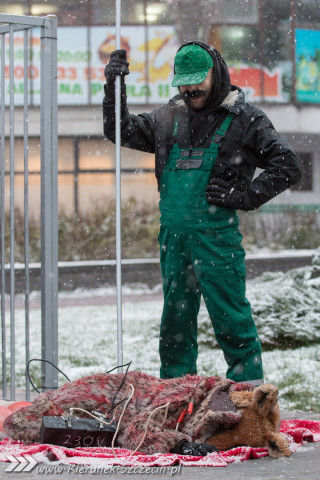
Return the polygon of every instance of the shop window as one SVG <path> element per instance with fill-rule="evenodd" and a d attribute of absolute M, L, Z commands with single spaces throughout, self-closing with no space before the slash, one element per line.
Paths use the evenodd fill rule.
<path fill-rule="evenodd" d="M 114 0 L 91 0 L 91 25 L 114 25 L 116 16 L 116 4 Z"/>
<path fill-rule="evenodd" d="M 40 199 L 41 195 L 40 188 L 40 174 L 33 174 L 29 175 L 28 182 L 28 211 L 30 217 L 37 216 L 39 215 L 40 208 Z M 21 173 L 15 176 L 14 193 L 14 200 L 15 206 L 20 212 L 24 212 L 25 204 L 25 190 L 24 177 Z M 10 178 L 8 174 L 5 179 L 4 196 L 4 204 L 5 210 L 9 210 L 12 197 L 10 187 Z"/>
<path fill-rule="evenodd" d="M 123 24 L 144 24 L 144 19 L 145 1 L 137 1 L 133 2 L 130 0 L 123 0 L 121 3 L 121 15 Z"/>
<path fill-rule="evenodd" d="M 97 174 L 99 171 L 107 169 L 113 169 L 115 164 L 115 146 L 109 142 L 103 139 L 80 139 L 78 145 L 79 158 L 78 162 L 79 170 L 90 170 L 91 172 L 95 169 Z"/>
<path fill-rule="evenodd" d="M 212 26 L 209 43 L 217 49 L 222 55 L 228 65 L 243 64 L 252 64 L 260 62 L 259 61 L 258 29 L 256 27 L 248 26 Z"/>
<path fill-rule="evenodd" d="M 150 24 L 170 24 L 171 22 L 170 11 L 168 3 L 164 0 L 160 1 L 148 1 L 146 5 L 146 21 Z"/>
<path fill-rule="evenodd" d="M 296 18 L 296 23 L 299 25 L 308 25 L 312 24 L 314 28 L 315 27 L 320 27 L 320 6 L 319 2 L 307 0 L 300 0 L 296 4 L 296 12 L 295 10 Z"/>
<path fill-rule="evenodd" d="M 78 191 L 77 210 L 83 212 L 92 210 L 93 206 L 97 204 L 115 199 L 116 194 L 115 179 L 115 175 L 108 173 L 100 173 L 96 175 L 89 173 L 80 173 L 78 179 Z M 144 202 L 156 204 L 159 198 L 156 181 L 154 173 L 141 173 L 137 174 L 131 173 L 122 174 L 121 179 L 121 195 L 122 201 L 127 201 L 131 198 L 135 198 L 137 202 L 142 204 Z"/>
<path fill-rule="evenodd" d="M 115 145 L 109 141 L 103 138 L 98 138 L 84 139 L 78 139 L 78 161 L 79 171 L 90 170 L 91 173 L 98 173 L 104 170 L 115 169 L 116 157 Z M 134 150 L 123 148 L 121 150 L 121 166 L 123 170 L 154 170 L 154 155 L 147 153 Z"/>
<path fill-rule="evenodd" d="M 39 138 L 32 137 L 28 139 L 27 153 L 28 169 L 29 173 L 40 172 L 40 142 Z M 25 165 L 25 154 L 24 139 L 21 137 L 16 137 L 14 141 L 14 148 L 15 172 L 20 176 L 24 173 Z M 8 138 L 5 142 L 5 168 L 7 173 L 9 172 L 10 150 L 10 141 Z"/>
<path fill-rule="evenodd" d="M 58 168 L 59 172 L 70 172 L 74 171 L 75 167 L 75 158 L 74 160 L 75 155 L 74 140 L 67 138 L 61 138 L 60 136 L 58 147 Z"/>
<path fill-rule="evenodd" d="M 57 15 L 58 11 L 58 6 L 56 1 L 51 0 L 47 1 L 41 0 L 33 0 L 30 5 L 30 13 L 31 15 L 40 16 L 44 16 L 50 14 Z"/>
<path fill-rule="evenodd" d="M 280 23 L 282 24 L 291 22 L 291 18 L 292 0 L 269 0 L 266 2 L 261 2 L 261 10 L 260 12 L 263 23 L 264 23 L 270 26 Z"/>
<path fill-rule="evenodd" d="M 4 13 L 12 15 L 24 15 L 28 13 L 27 10 L 26 2 L 24 1 L 16 1 L 13 3 L 10 1 L 5 2 L 1 2 L 1 13 Z"/>
<path fill-rule="evenodd" d="M 244 2 L 230 2 L 223 0 L 215 0 L 214 5 L 214 16 L 219 19 L 219 23 L 229 23 L 234 22 L 239 24 L 243 23 L 248 24 L 256 24 L 258 21 L 258 0 L 248 0 Z"/>
<path fill-rule="evenodd" d="M 84 211 L 90 209 L 95 202 L 112 198 L 115 198 L 115 168 L 116 158 L 115 145 L 103 138 L 92 138 L 88 139 L 82 138 L 77 140 L 78 144 L 76 150 L 78 153 L 77 188 L 75 192 L 75 203 L 77 210 Z M 154 173 L 154 155 L 124 148 L 122 148 L 121 157 L 121 165 L 122 173 L 121 177 L 122 191 L 122 199 L 128 199 L 133 196 L 139 201 L 152 201 L 156 202 L 158 197 L 156 181 Z"/>
<path fill-rule="evenodd" d="M 299 160 L 300 160 L 302 168 L 302 179 L 298 184 L 291 187 L 291 190 L 304 191 L 312 191 L 312 180 L 313 176 L 312 174 L 313 158 L 313 154 L 310 152 L 297 152 Z"/>
<path fill-rule="evenodd" d="M 63 212 L 69 215 L 75 212 L 75 204 L 76 200 L 75 195 L 75 181 L 73 172 L 68 174 L 64 173 L 58 175 L 58 208 L 59 212 Z"/>
<path fill-rule="evenodd" d="M 53 14 L 57 16 L 58 24 L 60 26 L 89 25 L 89 0 L 31 0 L 28 14 L 38 16 L 43 16 Z"/>
<path fill-rule="evenodd" d="M 292 97 L 293 82 L 292 71 L 292 38 L 291 27 L 289 23 L 280 23 L 272 28 L 265 28 L 262 34 L 262 57 L 261 62 L 271 73 L 266 75 L 268 76 L 275 75 L 280 76 L 281 94 L 278 100 L 289 102 Z M 265 95 L 264 101 L 268 101 L 268 95 Z M 265 88 L 265 94 L 267 93 Z"/>
<path fill-rule="evenodd" d="M 57 18 L 58 16 L 58 26 L 71 26 L 75 25 L 79 26 L 84 25 L 89 25 L 89 0 L 58 0 L 56 3 L 58 7 Z"/>
<path fill-rule="evenodd" d="M 154 1 L 149 1 L 142 0 L 138 1 L 126 0 L 122 0 L 121 5 L 121 21 L 123 25 L 135 25 L 144 24 L 146 20 L 150 25 L 155 24 L 169 24 L 171 23 L 169 6 L 166 0 Z M 90 0 L 89 4 L 90 12 L 90 25 L 115 25 L 116 9 L 116 4 L 114 0 Z"/>

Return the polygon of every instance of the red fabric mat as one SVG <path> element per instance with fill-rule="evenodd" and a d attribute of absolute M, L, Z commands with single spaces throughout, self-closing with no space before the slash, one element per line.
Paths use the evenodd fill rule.
<path fill-rule="evenodd" d="M 267 456 L 269 452 L 264 448 L 238 447 L 227 451 L 209 454 L 205 457 L 187 456 L 172 454 L 159 454 L 149 455 L 136 452 L 132 457 L 131 451 L 118 448 L 114 449 L 117 457 L 114 456 L 111 448 L 92 447 L 82 448 L 72 448 L 43 444 L 27 445 L 7 439 L 0 442 L 0 461 L 8 461 L 7 455 L 22 457 L 30 454 L 38 463 L 72 465 L 89 465 L 93 467 L 106 467 L 114 465 L 144 467 L 180 465 L 185 466 L 198 466 L 225 467 L 229 463 Z M 282 420 L 281 425 L 281 432 L 287 435 L 290 441 L 290 448 L 292 452 L 296 451 L 303 442 L 320 442 L 320 421 L 292 420 Z"/>
<path fill-rule="evenodd" d="M 320 441 L 320 421 L 300 420 L 282 420 L 281 425 L 280 431 L 284 433 L 289 436 L 291 436 L 294 442 L 300 444 L 304 442 L 316 442 Z"/>

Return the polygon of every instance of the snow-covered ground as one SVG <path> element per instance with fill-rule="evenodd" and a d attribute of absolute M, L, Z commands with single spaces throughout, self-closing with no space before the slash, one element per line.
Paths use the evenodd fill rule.
<path fill-rule="evenodd" d="M 282 408 L 320 412 L 320 382 L 318 381 L 320 368 L 320 266 L 298 268 L 284 274 L 280 273 L 266 274 L 247 283 L 247 295 L 252 304 L 253 312 L 262 341 L 265 346 L 263 357 L 266 381 L 277 384 L 280 389 L 280 404 Z M 88 374 L 109 370 L 117 365 L 117 310 L 115 302 L 116 292 L 114 287 L 95 290 L 64 292 L 59 293 L 60 303 L 67 305 L 59 308 L 59 366 L 72 380 Z M 145 285 L 125 285 L 122 290 L 123 298 L 122 314 L 124 362 L 132 361 L 131 369 L 139 369 L 154 375 L 159 375 L 158 333 L 162 307 L 161 286 L 159 285 L 151 290 Z M 215 346 L 215 341 L 205 307 L 202 303 L 199 316 L 199 345 L 198 374 L 225 376 L 226 366 L 221 350 Z M 25 379 L 25 359 L 24 310 L 16 308 L 16 377 L 17 387 L 23 388 Z M 30 358 L 40 358 L 40 310 L 36 308 L 30 311 L 31 332 L 30 339 Z M 31 365 L 32 381 L 39 386 L 39 364 L 34 361 Z M 83 305 L 83 298 L 106 299 L 93 305 Z M 65 380 L 62 375 L 59 380 L 61 385 Z M 34 292 L 33 297 L 40 295 Z"/>

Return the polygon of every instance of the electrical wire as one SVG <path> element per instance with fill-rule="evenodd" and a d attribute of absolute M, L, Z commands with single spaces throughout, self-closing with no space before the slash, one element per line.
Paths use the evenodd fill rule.
<path fill-rule="evenodd" d="M 163 426 L 167 418 L 170 401 L 166 404 L 158 407 L 153 410 L 148 417 L 144 430 L 143 436 L 139 443 L 133 452 L 128 456 L 130 457 L 134 455 L 138 450 L 144 441 L 147 434 L 148 426 L 150 422 L 152 415 L 157 411 L 164 408 L 166 409 L 164 418 L 160 426 L 161 427 Z M 122 418 L 126 410 L 127 406 L 129 402 L 132 398 L 134 393 L 134 388 L 132 384 L 129 384 L 126 391 L 125 395 L 126 395 L 129 387 L 131 387 L 131 392 L 125 404 L 122 412 L 118 421 L 116 431 L 113 437 L 111 446 L 114 457 L 118 458 L 115 452 L 114 446 L 115 440 L 121 425 Z"/>
<path fill-rule="evenodd" d="M 111 407 L 109 409 L 105 414 L 107 417 L 115 408 L 116 410 L 117 406 L 121 404 L 127 400 L 126 395 L 125 395 L 123 399 L 122 399 L 116 403 L 115 404 L 115 400 L 122 387 L 124 383 L 129 369 L 131 365 L 132 361 L 131 361 L 126 364 L 120 365 L 115 367 L 107 372 L 106 373 L 108 374 L 117 369 L 121 367 L 127 366 L 127 367 L 122 380 L 113 398 L 111 403 Z M 105 404 L 101 403 L 96 406 L 96 410 L 97 409 L 102 405 L 104 405 Z"/>
<path fill-rule="evenodd" d="M 125 404 L 122 412 L 117 423 L 116 431 L 115 432 L 112 441 L 111 446 L 113 454 L 115 458 L 118 458 L 115 452 L 114 446 L 115 440 L 119 430 L 122 418 L 124 414 L 126 409 L 129 402 L 132 398 L 134 393 L 134 388 L 132 384 L 129 384 L 127 387 L 125 395 L 126 395 L 129 387 L 131 387 L 131 392 Z"/>
<path fill-rule="evenodd" d="M 132 361 L 131 361 L 126 364 L 117 367 L 106 373 L 109 373 L 115 369 L 120 367 L 127 366 L 127 367 L 122 380 L 112 400 L 111 407 L 108 411 L 107 414 L 108 414 L 118 405 L 124 401 L 124 399 L 123 399 L 119 402 L 116 404 L 115 405 L 115 400 L 122 387 L 124 383 L 129 369 L 131 365 Z"/>
<path fill-rule="evenodd" d="M 30 359 L 27 364 L 26 371 L 28 378 L 29 381 L 32 386 L 36 392 L 40 394 L 40 392 L 35 386 L 31 379 L 29 367 L 30 367 L 31 362 L 36 361 L 38 361 L 48 363 L 61 373 L 70 383 L 71 381 L 66 374 L 55 365 L 51 362 L 49 360 L 41 359 L 33 358 L 35 359 Z M 51 390 L 59 388 L 56 386 L 52 387 L 44 387 L 48 390 L 49 389 Z"/>
<path fill-rule="evenodd" d="M 105 415 L 109 415 L 114 410 L 122 403 L 125 402 L 122 412 L 117 423 L 116 431 L 114 433 L 111 446 L 114 457 L 117 457 L 114 446 L 115 440 L 120 428 L 121 421 L 128 405 L 134 394 L 134 388 L 132 384 L 128 384 L 125 394 L 123 399 L 115 403 L 116 398 L 124 384 L 130 366 L 132 362 L 132 361 L 122 365 L 120 367 L 126 366 L 127 367 L 122 380 L 112 400 L 111 407 Z M 168 403 L 153 410 L 148 417 L 145 427 L 143 436 L 138 445 L 130 455 L 131 457 L 140 448 L 147 434 L 147 429 L 153 414 L 159 409 L 166 408 L 164 420 L 160 426 L 163 426 L 167 417 L 170 401 Z M 26 370 L 29 381 L 32 386 L 37 393 L 41 393 L 35 386 L 31 379 L 30 372 L 30 365 L 32 361 L 39 361 L 48 363 L 58 370 L 70 383 L 71 381 L 64 372 L 51 362 L 48 360 L 35 358 L 28 361 Z M 114 413 L 112 419 L 108 422 L 86 410 L 78 407 L 70 407 L 70 415 L 73 416 L 73 411 L 80 411 L 85 413 L 102 423 L 109 426 L 115 419 L 116 411 Z M 129 387 L 131 387 L 131 392 L 128 398 L 126 397 Z M 117 366 L 107 372 L 109 374 L 120 366 Z M 101 403 L 95 408 L 97 409 L 103 403 Z M 51 387 L 53 389 L 55 389 L 59 387 Z"/>
<path fill-rule="evenodd" d="M 117 423 L 116 431 L 114 433 L 111 446 L 114 457 L 118 458 L 115 452 L 114 444 L 121 424 L 122 419 L 128 405 L 134 394 L 134 388 L 132 384 L 128 384 L 124 397 L 119 402 L 115 403 L 115 400 L 124 383 L 130 366 L 132 362 L 131 361 L 126 364 L 120 366 L 128 366 L 127 367 L 122 380 L 112 400 L 111 408 L 108 410 L 107 415 L 125 401 L 124 407 Z M 163 426 L 167 418 L 170 401 L 167 404 L 157 407 L 150 413 L 145 426 L 143 436 L 136 448 L 130 455 L 130 457 L 134 455 L 143 443 L 147 434 L 147 430 L 153 414 L 157 411 L 164 408 L 166 409 L 164 419 L 160 426 L 161 427 Z M 48 363 L 58 370 L 70 383 L 71 381 L 67 375 L 49 360 L 33 358 L 29 360 L 27 364 L 26 371 L 30 383 L 36 392 L 41 393 L 35 386 L 31 379 L 30 372 L 30 366 L 31 362 L 36 361 L 44 362 Z M 108 426 L 115 420 L 116 413 L 115 411 L 112 419 L 108 422 L 86 410 L 78 407 L 70 407 L 70 415 L 73 416 L 73 411 L 80 411 L 85 413 L 100 422 Z M 131 387 L 131 391 L 130 396 L 126 397 L 129 387 Z M 110 373 L 119 367 L 118 366 L 105 373 Z M 59 387 L 51 387 L 55 389 Z M 101 403 L 96 408 L 103 404 Z"/>
<path fill-rule="evenodd" d="M 166 404 L 158 407 L 153 410 L 148 417 L 144 430 L 143 436 L 136 448 L 130 453 L 129 457 L 133 456 L 136 453 L 143 443 L 147 434 L 149 424 L 154 413 L 159 410 L 165 408 L 165 413 L 164 418 L 160 426 L 161 427 L 163 426 L 167 418 L 170 401 Z M 131 388 L 131 392 L 124 406 L 123 410 L 117 423 L 116 431 L 113 436 L 111 446 L 113 454 L 115 458 L 119 458 L 115 451 L 115 446 L 114 446 L 117 435 L 119 431 L 122 419 L 128 405 L 134 394 L 134 388 L 132 384 L 129 384 L 126 390 L 125 396 L 127 393 L 130 386 Z M 69 408 L 71 416 L 73 415 L 73 411 L 81 411 L 89 415 L 105 425 L 109 425 L 114 421 L 114 416 L 110 422 L 107 422 L 104 420 L 84 409 L 75 407 Z"/>
<path fill-rule="evenodd" d="M 79 411 L 84 412 L 95 419 L 104 424 L 109 426 L 110 425 L 111 425 L 114 420 L 114 418 L 111 419 L 110 422 L 107 422 L 100 417 L 99 417 L 88 411 L 84 409 L 76 407 L 72 407 L 68 410 L 70 411 L 70 415 L 73 416 L 73 411 Z"/>
<path fill-rule="evenodd" d="M 48 360 L 44 359 L 33 358 L 28 361 L 26 369 L 26 373 L 29 381 L 31 385 L 36 392 L 40 394 L 41 392 L 37 389 L 32 380 L 30 374 L 30 366 L 31 362 L 36 361 L 48 363 L 61 373 L 71 384 L 71 381 L 67 375 L 60 369 L 54 364 Z M 124 398 L 115 405 L 114 404 L 115 399 L 117 395 L 122 387 L 132 361 L 131 361 L 126 364 L 121 365 L 117 366 L 106 372 L 107 374 L 111 372 L 120 367 L 128 366 L 127 367 L 124 377 L 120 385 L 117 390 L 113 399 L 111 409 L 107 413 L 109 414 L 112 410 L 125 401 Z M 47 390 L 54 390 L 59 387 L 55 386 L 53 387 L 43 387 Z M 96 407 L 98 408 L 101 404 Z"/>
<path fill-rule="evenodd" d="M 133 361 L 128 362 L 127 364 L 119 365 L 106 372 L 106 373 L 110 373 L 116 369 L 120 368 L 121 367 L 127 366 L 127 367 L 126 374 L 128 370 L 128 369 L 130 366 L 132 362 Z"/>
<path fill-rule="evenodd" d="M 160 426 L 161 427 L 163 426 L 167 418 L 168 410 L 170 403 L 169 401 L 168 403 L 162 406 L 160 406 L 154 409 L 150 414 L 147 420 L 144 431 L 144 434 L 141 440 L 138 445 L 133 452 L 129 455 L 130 457 L 133 456 L 140 447 L 144 441 L 147 434 L 147 429 L 151 419 L 152 415 L 158 410 L 163 409 L 161 408 L 166 408 L 165 412 L 165 416 L 163 421 Z"/>

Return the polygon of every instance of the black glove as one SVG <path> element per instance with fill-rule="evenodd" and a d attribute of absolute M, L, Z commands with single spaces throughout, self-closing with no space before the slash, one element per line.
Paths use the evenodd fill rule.
<path fill-rule="evenodd" d="M 254 210 L 255 208 L 246 192 L 242 192 L 229 185 L 228 182 L 220 178 L 212 178 L 207 186 L 206 190 L 206 194 L 208 203 L 219 206 L 224 208 L 231 209 L 246 210 L 244 211 Z"/>
<path fill-rule="evenodd" d="M 187 440 L 183 439 L 171 450 L 171 453 L 175 453 L 183 455 L 204 456 L 205 456 L 209 453 L 216 452 L 220 452 L 217 448 L 212 445 L 203 443 L 189 442 Z"/>
<path fill-rule="evenodd" d="M 117 75 L 123 78 L 130 73 L 129 70 L 129 64 L 126 59 L 126 50 L 122 49 L 120 50 L 116 50 L 111 53 L 109 62 L 106 66 L 104 72 L 107 82 L 114 82 Z"/>

